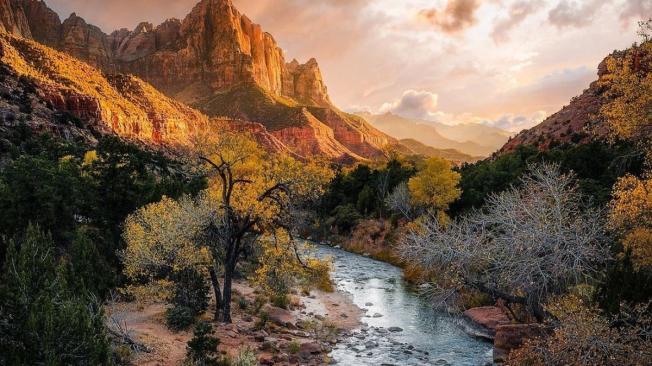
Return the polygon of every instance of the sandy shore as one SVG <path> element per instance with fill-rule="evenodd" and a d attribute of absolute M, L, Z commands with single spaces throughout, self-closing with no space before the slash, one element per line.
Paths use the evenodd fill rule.
<path fill-rule="evenodd" d="M 291 310 L 276 308 L 266 305 L 262 310 L 268 318 L 265 324 L 249 305 L 242 309 L 239 305 L 241 297 L 246 304 L 253 304 L 256 295 L 253 289 L 244 282 L 234 283 L 233 324 L 225 324 L 212 321 L 213 305 L 201 319 L 213 324 L 216 337 L 220 339 L 219 352 L 234 357 L 242 347 L 252 347 L 262 365 L 320 365 L 329 363 L 328 353 L 339 337 L 358 327 L 363 313 L 345 293 L 314 291 L 306 296 L 298 296 L 293 300 L 294 305 Z M 106 312 L 127 327 L 133 337 L 151 350 L 149 353 L 143 352 L 136 354 L 133 359 L 134 365 L 181 365 L 186 355 L 186 344 L 192 337 L 192 331 L 174 333 L 165 326 L 165 314 L 167 307 L 161 304 L 153 304 L 142 306 L 132 303 L 119 303 Z"/>

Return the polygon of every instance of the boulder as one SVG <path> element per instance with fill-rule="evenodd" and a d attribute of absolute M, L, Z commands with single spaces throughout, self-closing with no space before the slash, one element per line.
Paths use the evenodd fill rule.
<path fill-rule="evenodd" d="M 505 362 L 508 356 L 511 351 L 518 348 L 528 339 L 545 336 L 549 333 L 549 329 L 540 324 L 507 324 L 497 326 L 494 341 L 494 362 Z"/>
<path fill-rule="evenodd" d="M 268 316 L 270 321 L 280 326 L 286 327 L 292 329 L 296 329 L 296 320 L 293 314 L 288 310 L 268 305 L 263 308 L 263 310 Z"/>
<path fill-rule="evenodd" d="M 315 355 L 321 354 L 322 352 L 322 348 L 320 344 L 316 342 L 308 342 L 306 343 L 302 343 L 299 348 L 298 354 L 301 358 L 306 359 L 308 359 Z"/>
<path fill-rule="evenodd" d="M 511 322 L 510 318 L 506 315 L 502 309 L 496 306 L 488 306 L 484 307 L 479 307 L 470 309 L 464 312 L 464 317 L 471 321 L 490 337 L 495 336 L 497 327 L 501 325 L 510 324 Z"/>

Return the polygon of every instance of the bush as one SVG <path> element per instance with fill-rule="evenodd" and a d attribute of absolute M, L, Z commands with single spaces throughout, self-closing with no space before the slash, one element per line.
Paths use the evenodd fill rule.
<path fill-rule="evenodd" d="M 293 341 L 289 343 L 289 345 L 288 352 L 291 354 L 296 354 L 299 352 L 300 348 L 300 344 L 296 341 Z"/>
<path fill-rule="evenodd" d="M 195 328 L 193 338 L 187 343 L 188 360 L 191 364 L 198 365 L 219 365 L 217 354 L 218 353 L 217 348 L 220 342 L 217 338 L 213 336 L 213 330 L 212 325 L 206 322 L 200 322 Z"/>
<path fill-rule="evenodd" d="M 182 307 L 190 310 L 192 316 L 196 316 L 205 311 L 208 307 L 209 286 L 200 272 L 193 268 L 187 268 L 173 274 L 172 279 L 175 283 L 175 287 L 172 302 L 176 307 Z"/>
<path fill-rule="evenodd" d="M 240 349 L 236 358 L 232 361 L 231 366 L 254 366 L 258 365 L 255 353 L 251 347 L 247 346 Z"/>
<path fill-rule="evenodd" d="M 176 306 L 173 308 L 168 310 L 166 314 L 166 323 L 169 328 L 174 331 L 180 331 L 188 329 L 195 321 L 195 316 L 193 313 L 192 309 L 186 307 L 180 306 Z"/>

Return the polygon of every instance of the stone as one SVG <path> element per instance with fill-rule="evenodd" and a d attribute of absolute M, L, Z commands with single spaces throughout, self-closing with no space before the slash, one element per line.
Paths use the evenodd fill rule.
<path fill-rule="evenodd" d="M 262 309 L 268 316 L 269 320 L 277 325 L 286 327 L 289 329 L 296 329 L 296 320 L 294 316 L 291 311 L 284 309 L 268 305 L 267 305 Z"/>
<path fill-rule="evenodd" d="M 399 332 L 403 332 L 403 329 L 402 328 L 393 326 L 394 327 L 389 327 L 388 330 L 390 332 L 396 333 Z"/>
<path fill-rule="evenodd" d="M 496 329 L 499 325 L 510 324 L 511 320 L 500 307 L 494 306 L 487 306 L 485 307 L 477 307 L 466 310 L 463 315 L 468 319 L 485 330 L 489 336 L 494 336 L 496 332 Z"/>
<path fill-rule="evenodd" d="M 305 359 L 315 355 L 321 354 L 322 352 L 322 348 L 320 344 L 316 342 L 305 342 L 307 343 L 302 343 L 299 348 L 298 354 L 300 357 Z"/>

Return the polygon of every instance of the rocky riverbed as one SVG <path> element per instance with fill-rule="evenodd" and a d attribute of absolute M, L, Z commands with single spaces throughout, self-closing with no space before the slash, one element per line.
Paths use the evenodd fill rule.
<path fill-rule="evenodd" d="M 362 256 L 326 246 L 318 246 L 319 256 L 332 256 L 334 263 L 333 278 L 339 292 L 346 294 L 364 313 L 361 326 L 343 335 L 330 354 L 333 363 L 344 365 L 481 365 L 492 364 L 492 344 L 467 334 L 459 324 L 464 320 L 434 311 L 431 305 L 402 280 L 402 271 L 397 267 Z"/>

